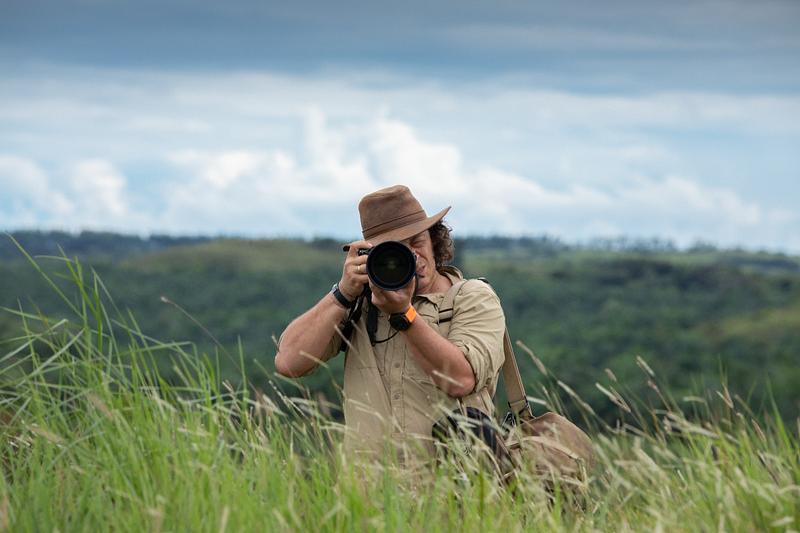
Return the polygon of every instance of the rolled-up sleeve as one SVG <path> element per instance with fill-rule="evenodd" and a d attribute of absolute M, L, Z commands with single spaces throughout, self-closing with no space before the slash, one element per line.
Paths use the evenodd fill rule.
<path fill-rule="evenodd" d="M 476 380 L 475 392 L 491 384 L 496 384 L 498 374 L 504 362 L 503 341 L 505 329 L 505 317 L 498 297 L 486 283 L 478 280 L 470 280 L 462 287 L 455 300 L 452 319 L 448 339 L 463 352 L 472 368 Z"/>
<path fill-rule="evenodd" d="M 326 362 L 336 356 L 344 346 L 341 336 L 337 333 L 335 333 L 328 342 L 321 354 L 309 354 L 322 362 Z M 278 350 L 280 350 L 281 341 L 282 341 L 285 329 L 278 340 Z M 309 373 L 315 371 L 316 367 L 309 372 Z"/>
<path fill-rule="evenodd" d="M 325 362 L 337 355 L 344 346 L 340 335 L 337 332 L 330 340 L 322 354 L 320 354 L 319 359 L 324 362 Z"/>

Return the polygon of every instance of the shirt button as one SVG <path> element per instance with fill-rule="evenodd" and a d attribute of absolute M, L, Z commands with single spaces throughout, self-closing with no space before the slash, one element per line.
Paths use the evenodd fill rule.
<path fill-rule="evenodd" d="M 400 399 L 400 395 L 399 393 L 395 393 L 397 394 L 393 394 L 395 395 L 393 396 L 395 400 L 399 400 Z"/>
<path fill-rule="evenodd" d="M 401 363 L 399 362 L 395 362 L 394 364 L 394 368 L 399 368 L 401 367 Z"/>

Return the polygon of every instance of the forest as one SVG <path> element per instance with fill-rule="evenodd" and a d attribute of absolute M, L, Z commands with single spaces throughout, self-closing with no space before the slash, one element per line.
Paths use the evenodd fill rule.
<path fill-rule="evenodd" d="M 579 246 L 548 238 L 514 238 L 497 236 L 457 238 L 455 264 L 469 277 L 486 276 L 501 298 L 529 396 L 536 398 L 541 382 L 563 383 L 566 409 L 573 409 L 568 388 L 608 422 L 619 416 L 619 406 L 609 399 L 608 390 L 623 389 L 644 400 L 664 393 L 647 375 L 652 371 L 667 392 L 679 400 L 710 389 L 737 397 L 757 411 L 776 409 L 791 420 L 800 410 L 800 259 L 783 254 L 721 249 L 702 244 L 682 250 L 665 241 L 606 240 Z M 269 392 L 271 382 L 286 391 L 295 385 L 274 375 L 275 341 L 290 320 L 318 301 L 340 277 L 343 256 L 339 239 L 321 238 L 311 240 L 152 236 L 148 237 L 91 232 L 77 234 L 27 231 L 0 237 L 0 350 L 8 353 L 23 324 L 19 312 L 44 315 L 53 320 L 68 313 L 67 305 L 32 265 L 26 254 L 59 284 L 66 276 L 66 258 L 77 259 L 86 277 L 94 270 L 112 299 L 119 321 L 133 320 L 145 335 L 163 341 L 190 342 L 196 351 L 216 356 L 222 377 L 237 384 L 245 373 L 255 387 Z M 335 401 L 341 381 L 341 356 L 329 368 L 302 379 L 301 386 Z M 166 354 L 157 361 L 164 378 L 175 379 L 176 367 Z M 64 280 L 65 296 L 78 302 L 81 296 Z"/>

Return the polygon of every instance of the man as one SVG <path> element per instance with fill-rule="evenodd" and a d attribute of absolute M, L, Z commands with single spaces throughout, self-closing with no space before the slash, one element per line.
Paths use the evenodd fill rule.
<path fill-rule="evenodd" d="M 494 410 L 492 398 L 504 359 L 503 340 L 505 321 L 500 302 L 489 286 L 478 280 L 471 280 L 457 287 L 447 338 L 440 334 L 439 313 L 448 291 L 463 278 L 458 270 L 444 264 L 452 259 L 453 247 L 448 228 L 442 221 L 449 207 L 429 218 L 407 186 L 392 186 L 365 196 L 359 205 L 363 239 L 350 243 L 340 281 L 315 306 L 292 322 L 281 336 L 275 361 L 277 372 L 288 377 L 303 376 L 345 348 L 344 382 L 345 448 L 346 453 L 376 458 L 389 448 L 403 461 L 412 455 L 425 459 L 433 453 L 432 424 L 457 407 L 459 398 L 466 406 L 477 407 L 491 416 Z M 409 247 L 416 256 L 416 278 L 397 291 L 385 291 L 372 284 L 366 272 L 367 257 L 356 252 L 389 240 L 400 241 Z M 342 339 L 341 331 L 351 308 L 368 283 L 372 299 L 365 307 L 373 306 L 377 321 L 371 340 L 367 330 L 369 312 L 363 312 L 348 341 Z"/>

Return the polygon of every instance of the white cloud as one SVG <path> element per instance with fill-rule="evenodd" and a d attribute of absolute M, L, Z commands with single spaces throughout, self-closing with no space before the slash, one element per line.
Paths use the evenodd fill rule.
<path fill-rule="evenodd" d="M 311 199 L 316 203 L 329 202 L 333 198 L 350 196 L 351 191 L 373 186 L 365 161 L 360 152 L 351 153 L 347 150 L 352 149 L 352 141 L 349 137 L 358 136 L 358 131 L 353 131 L 346 126 L 340 130 L 329 128 L 325 114 L 316 107 L 306 110 L 304 117 L 305 133 L 304 138 L 309 167 L 306 172 L 300 174 L 300 186 L 296 189 L 301 192 L 303 198 Z"/>
<path fill-rule="evenodd" d="M 85 214 L 85 222 L 93 224 L 107 224 L 115 227 L 115 222 L 129 214 L 129 208 L 125 197 L 127 183 L 126 179 L 114 166 L 111 162 L 100 159 L 77 161 L 71 172 L 69 185 L 80 208 Z"/>
<path fill-rule="evenodd" d="M 173 154 L 168 158 L 174 163 L 192 168 L 199 171 L 202 182 L 213 190 L 223 190 L 232 187 L 244 177 L 254 172 L 265 163 L 264 158 L 260 155 L 241 150 L 225 152 L 212 156 L 189 150 Z"/>
<path fill-rule="evenodd" d="M 797 216 L 786 206 L 796 183 L 797 156 L 781 146 L 795 146 L 799 136 L 800 99 L 795 95 L 739 95 L 704 93 L 656 93 L 632 95 L 584 94 L 539 90 L 522 80 L 496 79 L 456 87 L 376 74 L 301 77 L 259 73 L 183 74 L 65 70 L 55 74 L 51 85 L 35 83 L 35 78 L 11 80 L 0 88 L 0 125 L 0 141 L 12 155 L 0 160 L 0 197 L 15 199 L 1 201 L 2 225 L 86 226 L 151 231 L 227 233 L 270 235 L 357 234 L 358 222 L 355 207 L 362 194 L 393 183 L 408 183 L 431 212 L 453 204 L 452 219 L 459 232 L 551 233 L 570 239 L 617 233 L 671 237 L 685 243 L 699 237 L 726 243 L 800 248 Z"/>
<path fill-rule="evenodd" d="M 366 148 L 371 157 L 373 165 L 381 183 L 388 184 L 398 182 L 413 182 L 417 191 L 421 194 L 432 196 L 449 196 L 446 191 L 451 191 L 456 194 L 462 184 L 460 178 L 462 159 L 460 151 L 453 145 L 442 143 L 426 143 L 419 139 L 410 125 L 397 120 L 378 118 L 368 128 L 370 141 Z"/>
<path fill-rule="evenodd" d="M 26 158 L 6 155 L 0 155 L 0 225 L 7 228 L 13 228 L 39 225 L 43 220 L 46 224 L 56 222 L 74 211 L 74 203 L 61 192 L 54 190 L 46 173 L 36 162 Z"/>
<path fill-rule="evenodd" d="M 398 121 L 380 118 L 366 128 L 372 141 L 364 148 L 372 167 L 378 170 L 377 182 L 385 185 L 392 180 L 386 177 L 403 177 L 395 180 L 408 184 L 432 212 L 450 204 L 456 205 L 450 216 L 460 232 L 527 234 L 545 232 L 587 238 L 611 232 L 648 237 L 666 235 L 686 245 L 699 238 L 733 244 L 739 239 L 755 244 L 782 225 L 787 235 L 799 220 L 786 212 L 769 211 L 756 203 L 746 201 L 730 189 L 705 186 L 689 177 L 667 176 L 660 178 L 639 177 L 625 182 L 586 186 L 573 183 L 558 187 L 544 185 L 533 178 L 486 166 L 474 168 L 465 165 L 460 151 L 453 145 L 424 142 L 411 127 Z"/>
<path fill-rule="evenodd" d="M 29 159 L 10 156 L 0 156 L 0 226 L 10 229 L 33 227 L 44 227 L 71 230 L 91 228 L 96 229 L 141 232 L 144 219 L 143 213 L 134 213 L 129 206 L 130 198 L 126 178 L 111 162 L 101 159 L 78 160 L 61 169 L 49 172 L 36 162 Z"/>
<path fill-rule="evenodd" d="M 425 142 L 409 124 L 381 115 L 366 123 L 330 126 L 321 112 L 314 111 L 306 123 L 304 160 L 280 151 L 216 153 L 188 152 L 175 154 L 170 160 L 189 173 L 183 180 L 168 184 L 165 195 L 168 216 L 162 219 L 171 229 L 181 231 L 211 231 L 215 228 L 254 234 L 282 234 L 356 236 L 358 225 L 354 212 L 359 198 L 372 190 L 395 183 L 408 184 L 430 213 L 453 204 L 449 218 L 460 234 L 480 233 L 537 234 L 544 232 L 581 239 L 602 235 L 667 236 L 685 245 L 700 239 L 725 243 L 776 244 L 797 228 L 799 221 L 792 213 L 766 209 L 753 202 L 748 202 L 729 189 L 705 186 L 686 176 L 644 177 L 616 185 L 590 186 L 571 184 L 561 187 L 545 186 L 532 178 L 488 166 L 469 167 L 456 145 Z M 226 176 L 225 187 L 218 186 L 218 175 Z"/>

